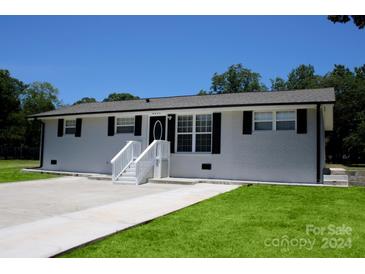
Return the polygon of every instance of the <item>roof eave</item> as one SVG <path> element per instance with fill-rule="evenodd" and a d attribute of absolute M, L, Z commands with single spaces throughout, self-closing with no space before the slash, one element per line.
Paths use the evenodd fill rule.
<path fill-rule="evenodd" d="M 194 109 L 218 108 L 240 107 L 261 106 L 270 106 L 293 105 L 297 105 L 320 104 L 334 104 L 335 100 L 331 101 L 326 101 L 292 102 L 270 103 L 245 104 L 241 104 L 219 105 L 215 105 L 188 107 L 161 108 L 138 109 L 128 110 L 121 110 L 99 111 L 86 112 L 72 113 L 52 114 L 36 115 L 38 114 L 31 115 L 26 116 L 31 119 L 44 118 L 52 117 L 71 116 L 83 115 L 96 114 L 121 113 L 132 112 L 157 111 L 171 110 Z"/>

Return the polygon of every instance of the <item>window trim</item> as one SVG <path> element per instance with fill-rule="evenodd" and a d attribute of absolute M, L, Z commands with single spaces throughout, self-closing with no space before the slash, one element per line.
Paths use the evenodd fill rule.
<path fill-rule="evenodd" d="M 255 132 L 266 132 L 270 131 L 289 132 L 296 132 L 297 126 L 297 121 L 296 110 L 290 109 L 286 110 L 279 110 L 269 111 L 265 110 L 257 111 L 253 111 L 252 128 L 254 133 Z M 272 125 L 272 129 L 270 130 L 256 130 L 255 126 L 255 122 L 270 122 L 270 120 L 266 120 L 256 121 L 255 118 L 255 113 L 263 113 L 266 112 L 272 112 L 272 121 L 271 119 Z M 294 128 L 289 130 L 277 130 L 277 124 L 278 120 L 279 122 L 284 121 L 294 121 Z M 293 112 L 294 114 L 294 119 L 281 119 L 277 120 L 277 112 Z"/>
<path fill-rule="evenodd" d="M 114 127 L 115 131 L 114 130 L 115 134 L 134 134 L 135 130 L 135 116 L 128 116 L 118 117 L 119 116 L 115 117 L 115 123 Z M 118 127 L 128 127 L 132 126 L 132 124 L 124 125 L 118 125 L 118 119 L 122 119 L 120 118 L 129 118 L 133 119 L 133 132 L 118 132 Z"/>
<path fill-rule="evenodd" d="M 64 136 L 73 135 L 75 135 L 76 131 L 76 118 L 72 119 L 65 119 L 64 122 Z M 66 130 L 68 128 L 74 128 L 75 132 L 71 133 L 67 133 Z M 74 126 L 67 126 L 67 121 L 74 121 Z"/>
<path fill-rule="evenodd" d="M 212 154 L 213 146 L 213 114 L 204 112 L 205 113 L 184 114 L 176 114 L 175 125 L 175 153 L 180 154 L 193 154 L 191 153 L 198 154 Z M 211 140 L 210 151 L 208 152 L 204 152 L 196 151 L 196 135 L 198 135 L 199 134 L 210 134 L 211 136 Z M 196 132 L 196 116 L 199 115 L 210 115 L 211 119 L 211 131 L 209 132 Z M 190 132 L 178 132 L 178 120 L 179 116 L 193 116 L 192 122 L 192 131 Z M 192 135 L 192 151 L 178 151 L 178 135 Z"/>

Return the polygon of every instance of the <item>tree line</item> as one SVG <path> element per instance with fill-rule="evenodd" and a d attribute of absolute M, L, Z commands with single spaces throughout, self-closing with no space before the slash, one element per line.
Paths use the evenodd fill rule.
<path fill-rule="evenodd" d="M 224 73 L 215 73 L 211 80 L 211 86 L 209 90 L 200 90 L 198 94 L 203 95 L 243 92 L 278 92 L 288 90 L 309 89 L 334 87 L 336 94 L 336 102 L 334 110 L 334 131 L 326 134 L 327 161 L 337 163 L 365 163 L 365 65 L 351 69 L 343 65 L 335 65 L 331 71 L 322 75 L 317 74 L 312 65 L 300 65 L 292 70 L 285 78 L 277 77 L 271 80 L 270 89 L 262 82 L 260 73 L 252 71 L 240 64 L 231 65 Z M 40 128 L 39 121 L 31 121 L 27 119 L 27 115 L 52 110 L 64 105 L 58 97 L 58 90 L 48 82 L 36 82 L 29 84 L 25 84 L 21 81 L 11 76 L 9 70 L 0 70 L 0 145 L 11 147 L 21 146 L 30 147 L 38 147 L 40 140 Z M 110 93 L 102 102 L 138 99 L 139 97 L 129 93 Z M 73 104 L 77 104 L 98 102 L 94 97 L 84 97 Z"/>

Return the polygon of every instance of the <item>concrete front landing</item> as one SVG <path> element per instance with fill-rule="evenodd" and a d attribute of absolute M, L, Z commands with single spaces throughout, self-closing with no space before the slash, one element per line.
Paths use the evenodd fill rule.
<path fill-rule="evenodd" d="M 83 210 L 70 213 L 66 213 L 32 222 L 13 226 L 6 227 L 0 230 L 0 257 L 49 257 L 94 240 L 156 218 L 233 189 L 237 187 L 232 185 L 200 184 L 182 187 L 164 192 L 146 195 Z"/>

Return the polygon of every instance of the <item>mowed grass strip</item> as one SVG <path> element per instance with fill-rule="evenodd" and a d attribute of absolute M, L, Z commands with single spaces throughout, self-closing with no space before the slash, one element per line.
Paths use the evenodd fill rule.
<path fill-rule="evenodd" d="M 358 187 L 344 188 L 277 186 L 256 186 L 242 187 L 157 219 L 148 223 L 113 235 L 101 240 L 73 250 L 62 255 L 62 257 L 365 257 L 365 188 Z M 343 226 L 350 227 L 352 231 L 350 235 L 330 235 L 328 229 L 331 225 L 338 227 Z M 323 227 L 327 229 L 322 235 L 306 234 L 306 225 L 312 225 L 316 227 Z M 304 238 L 307 244 L 304 248 L 295 244 L 296 240 L 303 242 Z M 326 238 L 331 239 L 332 243 L 326 248 Z M 310 248 L 309 241 L 314 244 Z M 288 246 L 285 240 L 290 241 Z"/>
<path fill-rule="evenodd" d="M 27 160 L 0 160 L 0 183 L 12 182 L 21 181 L 52 178 L 57 177 L 56 175 L 27 172 L 22 171 L 23 168 L 33 168 L 39 166 L 39 161 Z"/>

